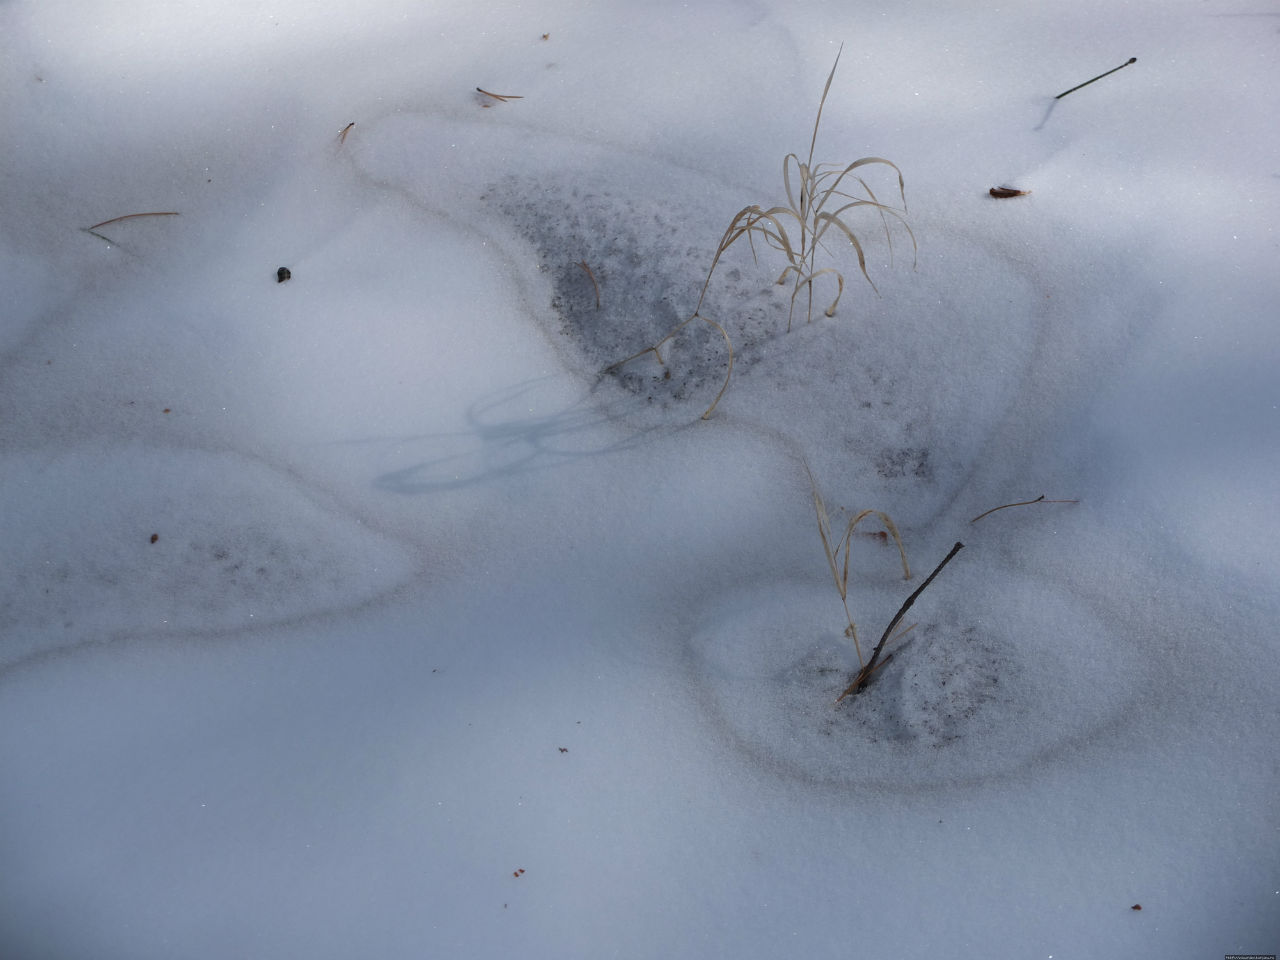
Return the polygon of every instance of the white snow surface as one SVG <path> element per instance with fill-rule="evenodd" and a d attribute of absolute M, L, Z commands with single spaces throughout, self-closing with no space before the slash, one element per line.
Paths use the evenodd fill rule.
<path fill-rule="evenodd" d="M 708 0 L 686 3 L 226 2 L 0 1 L 0 289 L 0 957 L 16 960 L 415 957 L 1204 957 L 1280 948 L 1280 715 L 1275 706 L 1280 518 L 1280 126 L 1280 14 L 1247 2 L 1012 3 Z M 710 419 L 729 353 L 712 326 L 696 321 L 662 349 L 610 370 L 692 315 L 720 236 L 738 209 L 783 203 L 782 156 L 807 153 L 819 96 L 839 50 L 814 159 L 890 158 L 904 173 L 910 231 L 862 218 L 870 288 L 847 248 L 827 251 L 848 279 L 837 315 L 789 318 L 777 252 L 737 245 L 717 266 L 703 308 L 734 342 L 733 378 Z M 864 659 L 898 609 L 957 540 L 966 544 L 907 613 L 913 628 L 864 691 L 835 704 L 859 665 L 819 536 L 808 467 L 832 517 L 883 510 L 903 534 L 912 580 L 873 516 L 852 535 L 848 599 Z M 860 168 L 881 200 L 898 200 L 892 170 Z M 1058 100 L 1054 95 L 1134 56 L 1138 62 Z"/>

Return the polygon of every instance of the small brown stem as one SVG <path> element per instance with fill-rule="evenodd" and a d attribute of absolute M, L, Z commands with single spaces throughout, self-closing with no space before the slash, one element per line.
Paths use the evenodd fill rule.
<path fill-rule="evenodd" d="M 1080 501 L 1073 499 L 1049 500 L 1043 494 L 1033 500 L 1005 504 L 989 509 L 971 520 L 971 524 L 974 523 L 990 514 L 1007 508 L 1044 502 L 1045 503 L 1077 503 Z"/>
<path fill-rule="evenodd" d="M 351 122 L 342 129 L 338 137 L 340 144 L 344 144 L 349 132 L 354 127 L 355 121 Z"/>
<path fill-rule="evenodd" d="M 517 95 L 501 95 L 487 91 L 477 86 L 476 91 L 484 95 L 503 102 L 506 102 L 513 99 L 521 99 L 524 97 Z"/>

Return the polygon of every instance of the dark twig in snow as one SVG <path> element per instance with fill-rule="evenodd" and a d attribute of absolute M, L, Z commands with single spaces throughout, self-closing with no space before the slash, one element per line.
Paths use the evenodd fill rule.
<path fill-rule="evenodd" d="M 1133 57 L 1121 65 L 1067 90 L 1053 98 L 1060 99 L 1073 92 L 1121 69 L 1136 62 L 1137 58 Z"/>
<path fill-rule="evenodd" d="M 837 699 L 837 704 L 848 695 L 859 692 L 869 680 L 884 647 L 892 634 L 894 629 L 917 599 L 964 545 L 960 542 L 956 542 L 947 555 L 915 591 L 910 595 L 890 622 L 866 665 L 859 671 L 853 682 Z"/>

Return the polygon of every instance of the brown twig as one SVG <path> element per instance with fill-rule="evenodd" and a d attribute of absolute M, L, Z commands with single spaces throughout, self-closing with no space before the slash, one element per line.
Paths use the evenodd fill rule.
<path fill-rule="evenodd" d="M 1009 198 L 1028 195 L 1032 192 L 1029 190 L 1021 190 L 1004 186 L 1000 187 L 994 187 L 990 188 L 989 193 L 993 198 Z"/>
<path fill-rule="evenodd" d="M 339 133 L 338 137 L 340 144 L 344 143 L 350 130 L 354 127 L 355 123 L 354 121 L 346 125 Z"/>
<path fill-rule="evenodd" d="M 971 520 L 971 524 L 974 523 L 990 514 L 1007 508 L 1044 502 L 1045 503 L 1078 503 L 1079 501 L 1074 499 L 1052 500 L 1048 500 L 1047 500 L 1044 494 L 1032 500 L 1006 504 L 989 509 Z"/>
<path fill-rule="evenodd" d="M 596 304 L 596 308 L 600 310 L 601 304 L 600 287 L 594 274 L 590 267 L 584 260 L 580 260 L 578 264 L 586 273 L 593 285 L 595 292 Z"/>
<path fill-rule="evenodd" d="M 503 102 L 506 102 L 513 99 L 521 99 L 524 97 L 517 95 L 501 95 L 487 91 L 477 86 L 476 91 L 484 95 Z"/>
<path fill-rule="evenodd" d="M 907 599 L 890 622 L 866 665 L 862 667 L 850 685 L 837 699 L 836 704 L 849 695 L 857 693 L 863 688 L 877 668 L 876 663 L 884 647 L 890 638 L 894 629 L 913 604 L 940 572 L 963 547 L 963 543 L 957 541 L 947 555 L 923 582 Z"/>
<path fill-rule="evenodd" d="M 176 216 L 180 214 L 176 212 L 152 212 L 150 213 L 140 213 L 120 216 L 106 220 L 91 226 L 86 229 L 91 231 L 110 224 L 134 218 L 160 216 Z"/>

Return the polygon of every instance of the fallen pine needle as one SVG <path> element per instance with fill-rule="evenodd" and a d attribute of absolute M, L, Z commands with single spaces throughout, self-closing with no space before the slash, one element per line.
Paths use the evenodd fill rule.
<path fill-rule="evenodd" d="M 338 137 L 340 144 L 344 143 L 350 130 L 354 127 L 355 121 L 351 122 L 342 129 Z"/>
<path fill-rule="evenodd" d="M 501 95 L 487 91 L 477 86 L 476 91 L 484 95 L 503 102 L 506 102 L 513 99 L 522 99 L 523 97 L 519 95 Z"/>
<path fill-rule="evenodd" d="M 162 216 L 178 216 L 179 212 L 151 212 L 149 213 L 140 213 L 121 216 L 109 219 L 93 225 L 85 229 L 94 230 L 107 225 L 134 218 Z"/>
<path fill-rule="evenodd" d="M 1032 500 L 1006 504 L 989 509 L 971 520 L 970 522 L 974 523 L 990 514 L 1007 508 L 1044 502 L 1045 503 L 1077 503 L 1080 501 L 1074 499 L 1066 500 L 1048 500 L 1047 500 L 1044 494 Z"/>
<path fill-rule="evenodd" d="M 590 279 L 595 290 L 596 308 L 600 309 L 601 305 L 600 288 L 595 276 L 589 265 L 584 260 L 580 260 L 578 264 L 586 273 Z"/>

